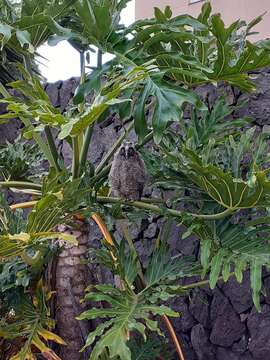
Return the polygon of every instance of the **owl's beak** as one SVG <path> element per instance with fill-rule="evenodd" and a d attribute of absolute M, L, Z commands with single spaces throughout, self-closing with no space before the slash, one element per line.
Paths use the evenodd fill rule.
<path fill-rule="evenodd" d="M 128 148 L 130 147 L 126 146 L 125 149 L 125 159 L 128 159 Z"/>

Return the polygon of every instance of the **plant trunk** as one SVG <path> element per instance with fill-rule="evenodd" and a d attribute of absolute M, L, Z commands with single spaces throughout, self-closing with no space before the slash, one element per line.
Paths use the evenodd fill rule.
<path fill-rule="evenodd" d="M 61 226 L 59 230 L 76 236 L 78 242 L 78 246 L 71 246 L 65 245 L 61 250 L 57 259 L 55 267 L 55 287 L 56 294 L 55 305 L 55 315 L 57 332 L 62 339 L 68 344 L 59 348 L 58 354 L 62 360 L 79 360 L 88 358 L 88 354 L 79 352 L 83 346 L 90 329 L 90 323 L 86 321 L 81 321 L 75 320 L 77 316 L 86 309 L 86 304 L 80 302 L 84 297 L 84 291 L 86 287 L 91 281 L 91 276 L 86 260 L 86 256 L 88 247 L 89 235 L 89 226 L 84 222 L 80 221 L 76 221 L 73 228 Z"/>

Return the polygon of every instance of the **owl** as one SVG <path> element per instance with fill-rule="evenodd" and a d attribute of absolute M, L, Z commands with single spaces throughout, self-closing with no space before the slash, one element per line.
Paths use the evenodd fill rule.
<path fill-rule="evenodd" d="M 109 182 L 113 196 L 121 197 L 126 200 L 138 200 L 141 198 L 145 182 L 146 182 L 145 166 L 139 154 L 136 150 L 133 143 L 125 141 L 115 155 L 112 164 L 109 176 Z"/>

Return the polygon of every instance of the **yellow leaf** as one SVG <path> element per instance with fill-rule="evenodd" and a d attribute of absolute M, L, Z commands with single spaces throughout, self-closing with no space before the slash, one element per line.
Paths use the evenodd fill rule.
<path fill-rule="evenodd" d="M 58 200 L 62 201 L 63 199 L 63 193 L 64 192 L 60 191 L 52 194 L 56 197 L 57 197 Z"/>
<path fill-rule="evenodd" d="M 46 340 L 50 340 L 55 342 L 59 344 L 66 345 L 65 341 L 62 338 L 55 334 L 47 330 L 42 328 L 41 330 L 38 330 L 38 334 L 44 338 Z"/>
<path fill-rule="evenodd" d="M 37 334 L 33 336 L 32 340 L 32 344 L 36 346 L 42 353 L 48 351 L 49 349 L 41 340 Z"/>
<path fill-rule="evenodd" d="M 9 240 L 17 240 L 25 242 L 29 242 L 30 238 L 30 234 L 21 232 L 21 233 L 13 235 L 9 234 L 8 237 Z"/>
<path fill-rule="evenodd" d="M 71 243 L 75 245 L 79 245 L 75 236 L 70 234 L 57 232 L 40 232 L 38 233 L 32 234 L 32 237 L 43 237 L 47 239 L 60 239 Z"/>

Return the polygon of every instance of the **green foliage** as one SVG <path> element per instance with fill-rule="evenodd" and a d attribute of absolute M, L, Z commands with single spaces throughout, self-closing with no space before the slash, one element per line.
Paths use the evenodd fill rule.
<path fill-rule="evenodd" d="M 1 200 L 0 221 L 0 278 L 1 300 L 8 305 L 3 310 L 0 334 L 6 339 L 23 338 L 22 350 L 13 359 L 31 358 L 33 347 L 37 348 L 46 358 L 57 359 L 56 355 L 44 344 L 44 340 L 63 341 L 46 329 L 54 327 L 46 308 L 47 290 L 38 280 L 44 264 L 53 256 L 52 239 L 60 239 L 76 245 L 75 237 L 57 230 L 58 225 L 72 222 L 74 214 L 92 214 L 97 211 L 116 218 L 128 213 L 128 220 L 142 215 L 133 211 L 133 205 L 150 212 L 158 210 L 166 217 L 172 216 L 187 227 L 183 239 L 194 233 L 200 240 L 201 267 L 193 258 L 171 257 L 166 244 L 170 237 L 159 239 L 146 267 L 142 266 L 131 239 L 111 244 L 94 251 L 95 260 L 109 269 L 118 280 L 119 286 L 111 284 L 98 284 L 89 287 L 84 300 L 98 303 L 80 315 L 79 319 L 105 319 L 89 334 L 84 348 L 92 346 L 91 359 L 142 359 L 149 348 L 148 359 L 159 356 L 161 350 L 151 342 L 151 332 L 161 336 L 157 316 L 179 316 L 165 303 L 174 296 L 181 295 L 187 287 L 179 285 L 179 278 L 196 275 L 209 276 L 210 287 L 214 287 L 221 274 L 226 282 L 233 271 L 240 282 L 244 270 L 250 269 L 254 304 L 259 308 L 262 266 L 269 266 L 268 217 L 237 223 L 236 218 L 243 209 L 253 215 L 259 209 L 268 214 L 270 192 L 268 162 L 267 130 L 257 137 L 254 129 L 244 130 L 249 119 L 233 119 L 234 112 L 239 106 L 228 106 L 223 98 L 218 99 L 212 109 L 208 110 L 194 90 L 197 85 L 223 81 L 244 91 L 254 91 L 254 85 L 249 75 L 251 71 L 270 64 L 269 43 L 251 44 L 247 39 L 260 17 L 247 24 L 237 21 L 226 28 L 219 15 L 212 15 L 210 3 L 205 3 L 197 19 L 187 15 L 173 16 L 169 6 L 163 11 L 155 8 L 155 19 L 140 20 L 127 29 L 120 25 L 120 12 L 129 0 L 111 1 L 83 0 L 73 1 L 24 0 L 13 10 L 7 0 L 1 0 L 0 17 L 1 64 L 10 55 L 8 62 L 25 62 L 24 66 L 19 66 L 20 80 L 14 81 L 9 86 L 21 96 L 9 96 L 4 87 L 0 87 L 8 112 L 0 116 L 1 124 L 17 116 L 24 124 L 23 135 L 37 143 L 52 168 L 47 176 L 42 176 L 42 185 L 32 183 L 37 201 L 32 211 L 23 218 L 21 212 L 14 212 Z M 143 150 L 146 166 L 154 185 L 175 190 L 174 196 L 157 206 L 145 201 L 123 203 L 120 199 L 100 198 L 100 193 L 107 195 L 107 163 L 121 144 L 120 140 L 115 144 L 96 169 L 90 164 L 85 165 L 94 123 L 103 121 L 110 110 L 118 112 L 122 121 L 132 117 L 139 142 L 143 143 L 153 135 L 156 145 L 150 150 Z M 51 45 L 66 38 L 81 54 L 82 74 L 73 104 L 66 112 L 62 113 L 52 105 L 38 77 L 32 74 L 31 64 L 36 48 L 50 38 Z M 8 167 L 2 174 L 10 180 L 26 179 L 40 157 L 35 157 L 34 147 L 21 143 L 8 146 L 0 152 L 0 165 Z M 84 54 L 92 45 L 96 45 L 100 52 L 108 51 L 116 56 L 111 62 L 96 70 L 84 82 Z M 72 177 L 58 153 L 50 128 L 54 128 L 58 140 L 67 142 L 72 148 Z M 129 337 L 134 334 L 145 341 L 138 352 Z M 181 126 L 179 132 L 170 126 L 175 121 L 179 121 Z M 31 184 L 17 181 L 17 185 L 31 187 Z M 9 77 L 1 73 L 0 78 L 6 82 Z M 90 105 L 87 96 L 94 93 Z M 14 187 L 15 181 L 8 184 Z"/>
<path fill-rule="evenodd" d="M 95 286 L 95 291 L 86 295 L 86 299 L 94 301 L 106 301 L 112 307 L 104 309 L 93 308 L 84 312 L 78 319 L 80 320 L 87 319 L 92 319 L 98 317 L 105 318 L 111 318 L 99 325 L 93 333 L 90 333 L 86 342 L 86 346 L 90 346 L 94 341 L 96 337 L 103 335 L 96 344 L 90 356 L 90 359 L 97 359 L 107 347 L 111 357 L 118 356 L 122 359 L 131 359 L 131 352 L 126 343 L 129 340 L 129 331 L 136 331 L 146 338 L 145 330 L 158 331 L 158 326 L 156 321 L 150 319 L 150 315 L 159 315 L 178 316 L 178 314 L 164 305 L 158 306 L 149 301 L 144 297 L 139 294 L 135 294 L 132 289 L 120 290 L 111 285 L 104 284 Z M 105 335 L 103 334 L 106 329 Z"/>
<path fill-rule="evenodd" d="M 270 54 L 267 50 L 248 42 L 245 37 L 241 39 L 241 48 L 236 35 L 243 23 L 237 20 L 227 30 L 219 15 L 211 15 L 211 6 L 209 2 L 202 7 L 202 12 L 197 19 L 185 15 L 181 15 L 174 18 L 168 17 L 160 12 L 156 11 L 156 18 L 152 20 L 140 21 L 131 26 L 130 32 L 135 33 L 131 48 L 134 56 L 133 61 L 143 61 L 144 56 L 148 59 L 154 59 L 157 66 L 163 75 L 174 83 L 183 84 L 187 87 L 209 82 L 225 81 L 246 91 L 254 90 L 254 85 L 249 79 L 248 72 L 258 67 L 264 66 L 270 62 Z M 182 116 L 178 113 L 172 114 L 166 110 L 157 122 L 154 114 L 152 118 L 153 128 L 161 138 L 163 129 L 158 128 L 160 121 L 167 123 L 172 120 L 179 120 Z M 144 116 L 144 108 L 139 100 L 135 108 L 136 120 L 138 129 L 141 124 L 141 120 Z M 178 100 L 181 104 L 181 97 L 186 101 L 179 93 Z M 164 114 L 169 113 L 168 119 L 164 118 Z M 185 27 L 189 25 L 189 31 Z M 130 48 L 127 56 L 130 56 Z M 146 127 L 146 121 L 143 126 Z"/>
<path fill-rule="evenodd" d="M 145 66 L 135 67 L 126 73 L 119 75 L 107 82 L 96 96 L 91 105 L 87 106 L 85 111 L 75 115 L 68 112 L 61 114 L 59 110 L 53 107 L 46 93 L 37 77 L 31 77 L 27 72 L 20 68 L 24 75 L 25 79 L 10 83 L 11 87 L 19 92 L 27 98 L 27 100 L 17 97 L 12 97 L 8 99 L 2 99 L 1 102 L 6 103 L 7 107 L 8 113 L 0 115 L 0 119 L 11 119 L 18 116 L 25 124 L 25 118 L 29 119 L 35 119 L 37 126 L 33 127 L 33 121 L 24 131 L 24 135 L 29 139 L 33 132 L 39 132 L 43 130 L 46 125 L 60 129 L 59 139 L 63 139 L 69 136 L 77 136 L 83 133 L 83 131 L 97 121 L 104 112 L 110 106 L 131 100 L 127 99 L 121 99 L 121 95 L 124 89 L 134 86 L 139 81 L 143 79 L 152 68 L 148 65 Z"/>
<path fill-rule="evenodd" d="M 232 271 L 234 271 L 237 281 L 241 282 L 243 278 L 243 271 L 250 267 L 251 287 L 253 291 L 253 300 L 256 307 L 260 310 L 260 298 L 262 270 L 262 266 L 269 266 L 270 260 L 269 233 L 270 229 L 268 224 L 256 226 L 247 226 L 233 223 L 233 218 L 225 218 L 227 219 L 210 222 L 204 226 L 203 232 L 200 226 L 195 230 L 199 235 L 201 239 L 201 259 L 205 274 L 210 269 L 210 287 L 213 289 L 216 285 L 219 276 L 222 272 L 223 279 L 227 281 Z"/>
<path fill-rule="evenodd" d="M 18 233 L 24 230 L 25 228 L 26 223 L 21 210 L 17 210 L 13 212 L 8 205 L 5 198 L 3 193 L 0 193 L 0 234 L 8 234 L 6 233 L 14 234 Z"/>
<path fill-rule="evenodd" d="M 76 245 L 77 242 L 74 236 L 53 230 L 54 227 L 66 219 L 68 209 L 71 213 L 74 202 L 72 195 L 76 191 L 75 184 L 71 183 L 71 185 L 62 188 L 60 184 L 57 193 L 50 193 L 47 197 L 45 196 L 37 203 L 34 209 L 29 216 L 26 223 L 22 218 L 21 213 L 13 213 L 3 200 L 0 215 L 1 234 L 0 235 L 0 259 L 3 261 L 20 256 L 24 262 L 35 267 L 41 268 L 46 259 L 46 255 L 50 251 L 49 246 L 51 239 L 59 239 Z M 47 219 L 44 223 L 44 211 L 47 212 L 52 205 L 49 218 L 47 215 Z M 69 191 L 72 187 L 73 192 Z"/>
<path fill-rule="evenodd" d="M 116 34 L 117 30 L 119 30 L 120 14 L 121 11 L 126 5 L 130 0 L 106 0 L 101 2 L 98 0 L 91 1 L 89 0 L 80 0 L 76 2 L 75 7 L 78 16 L 77 21 L 82 24 L 83 24 L 81 32 L 82 36 L 87 39 L 87 42 L 97 46 L 102 49 L 106 51 L 111 50 L 107 48 L 110 47 L 111 40 Z"/>
<path fill-rule="evenodd" d="M 255 129 L 251 128 L 239 133 L 238 125 L 243 126 L 244 120 L 224 120 L 225 116 L 231 115 L 231 110 L 220 98 L 211 111 L 205 113 L 193 112 L 192 129 L 185 128 L 180 133 L 180 138 L 172 131 L 167 131 L 159 148 L 159 153 L 150 152 L 144 152 L 145 162 L 155 182 L 159 186 L 176 190 L 175 197 L 170 199 L 172 206 L 180 203 L 186 210 L 182 216 L 182 223 L 188 228 L 183 235 L 183 239 L 189 236 L 193 233 L 200 239 L 200 245 L 201 263 L 203 267 L 202 277 L 208 276 L 212 290 L 215 286 L 221 274 L 226 282 L 233 272 L 240 283 L 245 269 L 250 269 L 250 278 L 254 304 L 260 310 L 260 295 L 262 283 L 261 279 L 263 266 L 269 266 L 269 248 L 268 239 L 269 235 L 268 218 L 258 218 L 245 225 L 246 220 L 242 218 L 241 225 L 235 220 L 241 216 L 240 210 L 248 211 L 253 218 L 258 210 L 268 213 L 270 189 L 269 184 L 269 171 L 267 167 L 269 160 L 269 149 L 267 144 L 268 132 L 264 130 L 259 134 L 255 135 Z M 221 137 L 222 131 L 226 136 Z"/>
<path fill-rule="evenodd" d="M 154 20 L 140 20 L 130 27 L 129 31 L 135 33 L 134 39 L 132 41 L 134 54 L 141 47 L 138 58 L 145 54 L 156 59 L 158 65 L 172 80 L 176 80 L 189 86 L 210 81 L 218 81 L 222 80 L 237 86 L 246 91 L 254 90 L 254 86 L 248 77 L 247 72 L 253 70 L 257 67 L 262 67 L 269 63 L 269 51 L 247 41 L 251 28 L 261 21 L 261 17 L 255 19 L 249 24 L 239 20 L 235 22 L 226 28 L 219 14 L 211 15 L 211 5 L 208 1 L 203 7 L 197 19 L 186 15 L 182 15 L 175 17 L 160 16 L 161 12 L 156 11 Z"/>
<path fill-rule="evenodd" d="M 187 102 L 192 103 L 202 110 L 203 106 L 192 90 L 194 86 L 206 83 L 215 83 L 219 81 L 224 81 L 246 91 L 256 90 L 254 84 L 250 79 L 248 72 L 264 66 L 270 63 L 270 53 L 267 46 L 250 43 L 246 38 L 251 34 L 251 30 L 262 18 L 260 17 L 248 24 L 238 20 L 226 28 L 220 16 L 215 14 L 211 16 L 211 6 L 208 1 L 202 8 L 202 12 L 197 19 L 187 15 L 172 17 L 168 6 L 164 13 L 159 9 L 155 9 L 155 18 L 150 20 L 139 20 L 122 33 L 122 42 L 118 39 L 111 51 L 115 53 L 121 63 L 124 57 L 134 64 L 142 64 L 150 60 L 156 68 L 156 73 L 152 73 L 150 78 L 145 78 L 137 92 L 134 107 L 135 128 L 140 140 L 147 134 L 150 120 L 154 131 L 154 137 L 157 143 L 161 140 L 163 132 L 172 121 L 179 121 L 182 117 L 182 107 Z M 85 95 L 91 91 L 91 82 L 82 85 Z M 148 101 L 151 96 L 153 111 L 148 112 L 147 118 Z M 103 74 L 108 71 L 108 64 L 103 70 Z M 127 34 L 132 34 L 131 39 L 127 38 Z"/>
<path fill-rule="evenodd" d="M 183 132 L 183 141 L 185 141 L 188 147 L 193 150 L 200 151 L 206 148 L 209 143 L 215 144 L 216 143 L 222 143 L 229 135 L 233 135 L 248 123 L 250 119 L 247 118 L 243 119 L 229 119 L 231 114 L 246 105 L 243 103 L 236 106 L 230 106 L 226 104 L 224 97 L 219 97 L 216 101 L 211 109 L 201 112 L 195 107 L 192 110 L 191 117 L 188 121 L 184 123 L 182 128 Z"/>
<path fill-rule="evenodd" d="M 137 339 L 131 339 L 128 344 L 128 345 L 131 351 L 131 359 L 134 360 L 156 360 L 156 358 L 160 357 L 169 359 L 172 356 L 166 348 L 166 344 L 163 342 L 157 341 L 159 340 L 154 338 L 150 338 L 145 341 Z"/>
<path fill-rule="evenodd" d="M 65 122 L 64 116 L 62 116 L 59 110 L 53 107 L 42 85 L 37 77 L 32 77 L 21 67 L 20 67 L 25 79 L 10 83 L 10 86 L 21 94 L 21 97 L 11 97 L 7 99 L 1 99 L 1 102 L 6 103 L 8 112 L 1 115 L 1 119 L 10 119 L 18 117 L 24 122 L 24 118 L 31 119 L 36 119 L 38 126 L 34 127 L 30 125 L 24 129 L 24 136 L 28 139 L 32 137 L 32 131 L 39 132 L 44 129 L 44 125 L 59 126 Z M 26 97 L 23 100 L 22 96 Z"/>
<path fill-rule="evenodd" d="M 75 1 L 71 0 L 63 2 L 58 0 L 50 1 L 49 0 L 35 1 L 23 0 L 15 3 L 8 0 L 2 0 L 0 4 L 0 42 L 1 46 L 0 57 L 0 81 L 5 84 L 15 79 L 20 78 L 20 74 L 16 68 L 16 63 L 22 63 L 26 58 L 29 69 L 37 70 L 34 60 L 35 51 L 38 47 L 46 42 L 49 36 L 55 33 L 61 34 L 67 31 L 59 25 L 60 19 L 65 16 L 70 7 Z"/>
<path fill-rule="evenodd" d="M 270 183 L 267 177 L 267 172 L 254 168 L 250 179 L 246 181 L 240 178 L 233 177 L 229 172 L 225 172 L 213 165 L 209 164 L 204 166 L 198 156 L 190 150 L 184 149 L 183 152 L 183 161 L 180 167 L 184 174 L 192 180 L 199 188 L 204 190 L 212 199 L 225 208 L 234 211 L 241 209 L 257 207 L 265 207 L 269 206 Z"/>
<path fill-rule="evenodd" d="M 8 142 L 0 148 L 0 173 L 2 177 L 8 180 L 19 180 L 32 179 L 36 177 L 40 177 L 46 173 L 42 168 L 42 161 L 44 160 L 37 144 L 30 144 L 26 142 L 21 140 L 19 136 L 19 138 L 15 139 L 13 143 Z"/>
<path fill-rule="evenodd" d="M 15 46 L 18 51 L 17 44 L 20 44 L 22 48 L 26 47 L 30 53 L 46 42 L 49 36 L 57 32 L 64 32 L 64 29 L 57 23 L 67 12 L 70 6 L 76 1 L 70 0 L 64 3 L 58 0 L 51 1 L 47 0 L 38 1 L 22 0 L 17 6 L 17 8 L 11 10 L 10 3 L 6 1 L 5 14 L 7 16 L 2 16 L 1 22 L 2 44 L 2 48 L 11 41 L 11 45 Z"/>
<path fill-rule="evenodd" d="M 65 344 L 63 340 L 57 335 L 48 330 L 54 327 L 54 321 L 49 316 L 49 310 L 46 304 L 46 302 L 50 299 L 51 295 L 40 280 L 33 298 L 32 296 L 21 293 L 21 297 L 19 305 L 15 309 L 11 308 L 5 319 L 1 317 L 0 326 L 0 337 L 8 340 L 17 339 L 21 339 L 22 343 L 20 351 L 12 356 L 12 360 L 29 359 L 33 359 L 33 347 L 37 348 L 45 356 L 51 356 L 50 358 L 55 360 L 59 359 L 56 355 L 45 343 L 47 340 L 53 341 L 59 344 Z"/>
<path fill-rule="evenodd" d="M 177 285 L 177 279 L 186 276 L 191 276 L 198 273 L 200 269 L 192 259 L 182 259 L 174 260 L 170 259 L 166 245 L 163 242 L 153 253 L 145 272 L 145 284 L 142 290 L 135 290 L 134 283 L 137 277 L 141 280 L 141 274 L 139 260 L 136 253 L 132 248 L 126 251 L 124 241 L 119 245 L 101 250 L 97 250 L 95 253 L 99 262 L 103 263 L 112 270 L 114 274 L 119 276 L 121 283 L 120 289 L 110 284 L 94 285 L 89 287 L 85 299 L 96 302 L 105 301 L 110 306 L 105 308 L 91 308 L 80 315 L 77 319 L 94 319 L 99 317 L 108 319 L 100 324 L 94 331 L 90 333 L 84 348 L 95 344 L 89 359 L 98 359 L 107 348 L 111 357 L 119 356 L 122 359 L 133 359 L 128 341 L 130 331 L 138 332 L 145 340 L 149 331 L 162 335 L 156 320 L 153 320 L 153 316 L 157 315 L 178 316 L 178 314 L 161 303 L 172 297 L 181 290 L 181 286 Z"/>
<path fill-rule="evenodd" d="M 148 78 L 145 83 L 143 92 L 140 95 L 137 100 L 134 114 L 135 124 L 135 129 L 140 140 L 141 140 L 147 135 L 148 131 L 147 123 L 144 114 L 144 110 L 146 102 L 151 95 L 155 98 L 155 102 L 152 107 L 153 107 L 152 125 L 155 131 L 154 134 L 154 138 L 157 143 L 161 141 L 164 130 L 172 120 L 180 119 L 182 115 L 182 107 L 184 103 L 190 103 L 200 110 L 205 109 L 204 105 L 195 93 L 182 87 L 171 84 L 161 78 L 160 74 Z"/>

